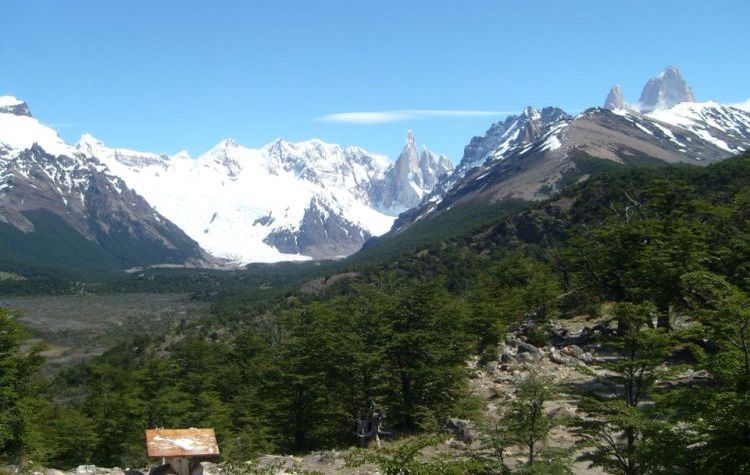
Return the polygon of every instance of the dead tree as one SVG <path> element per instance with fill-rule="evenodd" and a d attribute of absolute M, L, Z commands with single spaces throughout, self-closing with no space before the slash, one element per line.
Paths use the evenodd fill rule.
<path fill-rule="evenodd" d="M 375 406 L 375 404 L 372 400 L 369 407 L 364 415 L 356 419 L 357 429 L 355 434 L 358 439 L 358 443 L 360 447 L 367 448 L 374 439 L 377 448 L 380 448 L 380 436 L 391 435 L 383 430 L 382 425 L 385 418 L 384 412 Z"/>

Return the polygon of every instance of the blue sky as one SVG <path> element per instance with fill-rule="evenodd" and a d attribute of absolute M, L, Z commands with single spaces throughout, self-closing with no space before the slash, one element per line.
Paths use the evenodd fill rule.
<path fill-rule="evenodd" d="M 646 80 L 671 63 L 680 68 L 700 100 L 739 102 L 750 98 L 750 35 L 745 34 L 750 11 L 750 1 L 633 0 L 399 1 L 346 0 L 342 1 L 60 1 L 4 0 L 0 6 L 0 94 L 13 94 L 27 101 L 40 121 L 54 125 L 66 140 L 73 142 L 86 130 L 112 146 L 170 153 L 185 149 L 196 156 L 227 136 L 249 146 L 259 146 L 280 137 L 295 141 L 315 137 L 345 145 L 355 144 L 395 158 L 402 146 L 406 129 L 414 129 L 417 141 L 458 161 L 470 137 L 483 133 L 492 122 L 527 105 L 557 105 L 573 113 L 601 102 L 614 82 L 622 85 L 627 99 L 636 101 Z M 333 116 L 340 121 L 321 120 L 328 115 L 355 112 L 389 112 L 384 115 Z"/>

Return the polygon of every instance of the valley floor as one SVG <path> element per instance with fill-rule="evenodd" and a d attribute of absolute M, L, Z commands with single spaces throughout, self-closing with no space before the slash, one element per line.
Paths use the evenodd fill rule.
<path fill-rule="evenodd" d="M 66 367 L 103 353 L 119 343 L 125 342 L 140 334 L 165 334 L 168 329 L 175 325 L 193 320 L 204 314 L 208 309 L 208 303 L 190 300 L 186 294 L 172 294 L 133 293 L 129 294 L 97 295 L 90 294 L 78 295 L 20 297 L 0 297 L 0 308 L 6 308 L 18 313 L 20 317 L 19 321 L 31 332 L 35 342 L 42 342 L 47 347 L 43 354 L 47 358 L 46 369 L 51 370 Z"/>

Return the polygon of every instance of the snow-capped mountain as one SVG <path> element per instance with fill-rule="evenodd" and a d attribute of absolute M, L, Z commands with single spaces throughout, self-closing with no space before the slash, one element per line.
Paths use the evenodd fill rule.
<path fill-rule="evenodd" d="M 492 125 L 483 137 L 474 137 L 465 149 L 463 158 L 453 173 L 446 176 L 420 205 L 401 216 L 394 225 L 394 233 L 406 229 L 409 224 L 430 214 L 448 209 L 457 203 L 470 201 L 495 202 L 509 198 L 533 200 L 546 198 L 563 187 L 586 177 L 608 163 L 633 164 L 666 162 L 703 165 L 736 155 L 750 149 L 750 112 L 737 107 L 722 105 L 715 102 L 693 102 L 693 93 L 676 68 L 670 67 L 646 84 L 639 105 L 627 105 L 618 86 L 611 90 L 606 99 L 607 108 L 591 108 L 573 117 L 556 108 L 535 109 L 526 107 L 523 113 Z"/>
<path fill-rule="evenodd" d="M 668 109 L 680 103 L 687 102 L 695 102 L 693 91 L 677 68 L 669 65 L 665 70 L 655 77 L 648 80 L 642 90 L 639 102 L 631 105 L 625 101 L 623 91 L 619 85 L 614 85 L 605 99 L 604 108 L 612 110 L 627 109 L 643 113 L 650 113 L 656 111 Z"/>
<path fill-rule="evenodd" d="M 239 262 L 270 262 L 346 256 L 358 250 L 368 238 L 388 232 L 398 213 L 418 203 L 422 196 L 430 191 L 439 177 L 451 168 L 450 162 L 425 150 L 420 160 L 415 160 L 416 150 L 413 134 L 409 133 L 403 154 L 393 163 L 358 147 L 343 147 L 316 139 L 295 143 L 279 140 L 258 149 L 246 148 L 229 138 L 193 160 L 184 152 L 171 156 L 108 147 L 90 135 L 84 135 L 76 145 L 76 150 L 88 157 L 95 157 L 212 254 Z"/>
<path fill-rule="evenodd" d="M 1 96 L 0 101 L 0 237 L 4 244 L 0 252 L 0 259 L 20 263 L 31 261 L 51 265 L 64 261 L 68 266 L 119 268 L 140 265 L 191 263 L 205 265 L 208 257 L 198 245 L 167 219 L 158 213 L 141 197 L 132 191 L 123 180 L 109 173 L 106 166 L 95 159 L 85 157 L 63 141 L 53 129 L 45 126 L 32 116 L 27 104 L 11 96 Z"/>
<path fill-rule="evenodd" d="M 443 155 L 438 156 L 424 147 L 420 156 L 418 153 L 415 139 L 411 129 L 407 134 L 406 144 L 395 163 L 386 171 L 382 183 L 376 186 L 373 195 L 375 205 L 390 215 L 395 215 L 418 205 L 426 194 L 433 190 L 439 179 L 453 170 L 453 163 Z"/>

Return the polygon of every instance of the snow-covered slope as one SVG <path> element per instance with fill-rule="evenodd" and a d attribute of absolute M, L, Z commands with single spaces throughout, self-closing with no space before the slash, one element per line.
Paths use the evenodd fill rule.
<path fill-rule="evenodd" d="M 647 115 L 652 118 L 684 129 L 693 132 L 704 140 L 727 152 L 735 154 L 750 149 L 750 112 L 736 107 L 722 105 L 709 100 L 709 102 L 681 102 L 668 109 L 655 110 Z"/>
<path fill-rule="evenodd" d="M 422 177 L 410 173 L 402 183 L 390 179 L 401 162 L 392 163 L 359 147 L 345 148 L 316 139 L 295 143 L 279 140 L 258 149 L 246 148 L 229 138 L 193 160 L 185 153 L 169 156 L 108 147 L 90 135 L 84 135 L 75 147 L 79 152 L 102 161 L 113 172 L 141 194 L 161 213 L 168 217 L 212 254 L 239 262 L 270 262 L 346 256 L 358 250 L 369 237 L 388 232 L 397 213 L 412 205 L 396 199 L 388 206 L 382 206 L 382 195 L 402 197 L 404 188 L 418 188 L 423 195 L 431 189 Z"/>
<path fill-rule="evenodd" d="M 207 265 L 206 255 L 200 247 L 129 188 L 123 180 L 109 173 L 106 166 L 94 158 L 85 157 L 63 141 L 55 131 L 33 118 L 26 104 L 13 97 L 4 96 L 0 98 L 0 239 L 4 244 L 0 250 L 0 260 L 47 265 L 62 264 L 69 267 L 121 268 L 142 265 L 191 263 L 195 265 Z"/>

